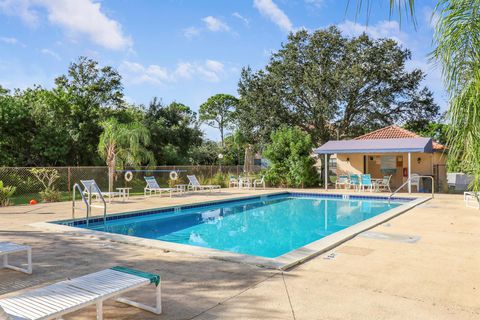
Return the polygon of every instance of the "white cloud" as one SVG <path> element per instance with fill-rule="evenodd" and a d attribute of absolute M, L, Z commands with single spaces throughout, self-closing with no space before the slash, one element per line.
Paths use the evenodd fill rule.
<path fill-rule="evenodd" d="M 31 26 L 37 25 L 39 19 L 37 13 L 31 8 L 32 0 L 0 0 L 0 12 L 4 12 L 2 13 L 13 16 L 17 16 L 21 18 L 23 22 Z"/>
<path fill-rule="evenodd" d="M 424 7 L 423 10 L 423 14 L 425 22 L 431 29 L 435 29 L 440 17 L 438 13 L 433 9 L 429 7 Z"/>
<path fill-rule="evenodd" d="M 200 30 L 195 27 L 187 27 L 189 28 L 185 28 L 183 31 L 184 36 L 189 39 L 193 38 L 199 35 L 200 34 Z"/>
<path fill-rule="evenodd" d="M 157 65 L 153 65 L 145 66 L 139 63 L 127 61 L 123 61 L 120 67 L 120 70 L 125 73 L 126 79 L 133 84 L 141 84 L 145 83 L 156 84 L 161 84 L 169 80 L 169 76 L 167 70 Z"/>
<path fill-rule="evenodd" d="M 175 72 L 175 77 L 187 79 L 193 78 L 192 77 L 195 72 L 195 66 L 191 63 L 187 62 L 183 62 L 178 64 L 176 69 Z"/>
<path fill-rule="evenodd" d="M 231 29 L 230 28 L 227 24 L 223 22 L 219 19 L 212 16 L 207 16 L 202 19 L 206 26 L 209 30 L 215 32 L 224 31 L 228 31 Z"/>
<path fill-rule="evenodd" d="M 61 58 L 57 53 L 52 50 L 45 48 L 44 48 L 40 50 L 41 53 L 45 55 L 47 55 L 56 59 L 57 60 L 61 60 Z"/>
<path fill-rule="evenodd" d="M 322 7 L 324 3 L 324 0 L 304 0 L 306 4 L 312 5 L 318 8 Z"/>
<path fill-rule="evenodd" d="M 338 25 L 338 28 L 345 34 L 351 36 L 358 36 L 364 32 L 373 38 L 390 38 L 396 40 L 400 44 L 405 44 L 408 40 L 408 35 L 401 31 L 399 23 L 396 21 L 381 21 L 374 25 L 364 25 L 348 20 Z"/>
<path fill-rule="evenodd" d="M 214 60 L 207 60 L 202 63 L 196 62 L 182 62 L 178 63 L 175 69 L 170 71 L 166 68 L 154 64 L 146 66 L 136 62 L 127 61 L 123 61 L 120 67 L 120 70 L 125 76 L 126 81 L 132 84 L 146 84 L 162 85 L 178 81 L 184 79 L 191 79 L 195 77 L 210 82 L 218 82 L 224 72 L 224 66 L 221 62 Z"/>
<path fill-rule="evenodd" d="M 197 66 L 197 72 L 206 80 L 210 82 L 217 82 L 220 80 L 220 76 L 224 69 L 224 65 L 220 62 L 213 60 L 207 60 L 204 65 L 201 65 Z"/>
<path fill-rule="evenodd" d="M 271 0 L 254 0 L 254 7 L 259 10 L 260 13 L 266 17 L 267 17 L 273 22 L 279 26 L 284 32 L 289 32 L 293 30 L 293 25 L 287 15 Z"/>
<path fill-rule="evenodd" d="M 244 24 L 248 26 L 250 22 L 249 21 L 247 18 L 243 17 L 240 13 L 236 12 L 235 11 L 232 15 L 237 18 L 241 20 Z"/>
<path fill-rule="evenodd" d="M 19 43 L 17 39 L 13 37 L 0 37 L 0 41 L 5 43 L 14 45 Z"/>
<path fill-rule="evenodd" d="M 101 4 L 93 0 L 0 0 L 0 10 L 7 14 L 19 16 L 25 22 L 29 24 L 37 24 L 41 11 L 36 9 L 41 8 L 47 11 L 47 18 L 50 23 L 60 27 L 70 35 L 73 36 L 82 35 L 88 37 L 92 42 L 109 49 L 117 50 L 130 49 L 132 45 L 132 39 L 124 35 L 121 24 L 120 23 L 106 16 L 101 9 Z"/>

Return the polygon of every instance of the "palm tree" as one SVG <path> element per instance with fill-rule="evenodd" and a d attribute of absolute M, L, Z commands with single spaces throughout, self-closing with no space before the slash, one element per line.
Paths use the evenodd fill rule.
<path fill-rule="evenodd" d="M 480 73 L 480 0 L 439 0 L 436 9 L 439 17 L 436 27 L 434 38 L 436 47 L 432 54 L 433 58 L 440 63 L 446 88 L 449 94 L 449 109 L 448 113 L 450 124 L 448 135 L 449 165 L 461 163 L 461 170 L 475 176 L 473 187 L 475 191 L 479 191 L 480 185 Z"/>
<path fill-rule="evenodd" d="M 136 166 L 142 164 L 154 164 L 155 161 L 152 153 L 145 148 L 150 142 L 150 134 L 148 130 L 139 123 L 133 123 L 125 124 L 119 123 L 116 119 L 112 118 L 101 123 L 103 130 L 99 140 L 98 151 L 99 155 L 105 160 L 108 167 L 109 181 L 109 192 L 112 192 L 114 171 L 117 166 Z"/>

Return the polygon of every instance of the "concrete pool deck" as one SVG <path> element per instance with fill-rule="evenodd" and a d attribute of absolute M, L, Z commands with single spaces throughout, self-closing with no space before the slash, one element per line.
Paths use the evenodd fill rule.
<path fill-rule="evenodd" d="M 325 253 L 286 272 L 264 269 L 245 264 L 216 260 L 184 253 L 172 252 L 33 228 L 29 224 L 70 218 L 70 203 L 45 204 L 32 206 L 0 208 L 0 241 L 13 241 L 33 246 L 34 274 L 28 275 L 5 269 L 0 270 L 0 298 L 21 290 L 96 271 L 119 264 L 161 274 L 163 294 L 163 314 L 158 316 L 114 302 L 108 302 L 104 309 L 105 319 L 476 319 L 480 316 L 480 210 L 464 208 L 462 195 L 438 195 L 435 198 L 369 231 L 374 234 L 391 236 L 366 237 L 358 236 Z M 108 207 L 110 213 L 205 201 L 274 192 L 279 190 L 251 191 L 233 189 L 218 193 L 205 193 L 175 198 L 133 199 L 126 203 L 114 203 Z M 95 309 L 89 308 L 66 317 L 66 319 L 94 319 Z M 399 241 L 403 236 L 419 237 L 417 241 Z M 139 292 L 140 300 L 148 302 L 148 292 Z"/>

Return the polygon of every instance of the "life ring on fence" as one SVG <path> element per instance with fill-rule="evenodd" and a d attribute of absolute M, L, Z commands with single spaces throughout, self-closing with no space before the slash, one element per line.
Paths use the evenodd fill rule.
<path fill-rule="evenodd" d="M 170 179 L 174 181 L 178 179 L 178 173 L 175 171 L 171 171 L 169 175 Z"/>
<path fill-rule="evenodd" d="M 133 179 L 133 175 L 132 171 L 127 171 L 125 174 L 125 179 L 128 183 L 129 182 Z"/>

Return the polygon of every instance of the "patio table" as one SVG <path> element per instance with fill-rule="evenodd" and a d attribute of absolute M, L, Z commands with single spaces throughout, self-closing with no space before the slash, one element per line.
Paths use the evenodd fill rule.
<path fill-rule="evenodd" d="M 379 191 L 379 186 L 383 181 L 385 179 L 381 178 L 382 179 L 378 178 L 380 179 L 371 179 L 372 183 L 374 187 L 374 189 L 376 192 Z"/>
<path fill-rule="evenodd" d="M 182 195 L 186 193 L 188 189 L 189 185 L 187 184 L 179 184 L 175 185 L 175 189 L 176 187 L 177 189 Z"/>
<path fill-rule="evenodd" d="M 121 197 L 123 202 L 124 202 L 129 198 L 130 190 L 133 188 L 127 187 L 123 187 L 121 188 L 116 188 L 119 193 L 120 197 Z"/>
<path fill-rule="evenodd" d="M 238 188 L 240 189 L 245 187 L 249 189 L 251 186 L 251 181 L 250 177 L 242 177 L 241 179 L 240 177 L 238 184 Z"/>

